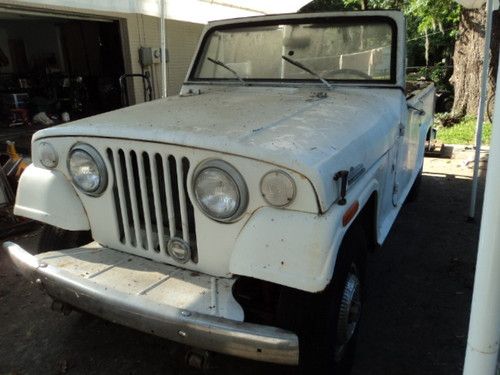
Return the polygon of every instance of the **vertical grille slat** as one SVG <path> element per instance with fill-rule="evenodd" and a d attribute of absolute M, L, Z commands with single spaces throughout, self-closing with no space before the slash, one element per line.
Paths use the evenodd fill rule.
<path fill-rule="evenodd" d="M 165 242 L 164 241 L 163 218 L 161 207 L 161 201 L 159 187 L 159 180 L 158 175 L 157 162 L 156 158 L 154 154 L 149 154 L 149 159 L 150 171 L 152 178 L 152 182 L 155 211 L 156 223 L 158 238 L 159 245 L 159 249 L 162 254 L 166 254 Z"/>
<path fill-rule="evenodd" d="M 144 154 L 137 155 L 137 159 L 139 175 L 140 191 L 142 202 L 142 206 L 145 226 L 146 234 L 147 246 L 146 250 L 154 250 L 153 236 L 148 195 L 147 183 L 146 179 L 144 161 L 147 154 L 143 153 Z"/>
<path fill-rule="evenodd" d="M 181 213 L 179 197 L 178 184 L 177 165 L 175 157 L 171 154 L 168 158 L 168 161 L 170 173 L 170 182 L 171 182 L 169 186 L 171 191 L 172 197 L 173 208 L 174 218 L 174 236 L 182 238 L 182 228 Z"/>
<path fill-rule="evenodd" d="M 117 185 L 119 201 L 120 210 L 121 218 L 123 225 L 124 234 L 125 238 L 125 242 L 127 245 L 131 245 L 130 226 L 128 218 L 128 211 L 126 205 L 127 199 L 126 201 L 125 190 L 123 184 L 124 179 L 123 178 L 121 159 L 119 154 L 117 150 L 113 150 L 112 152 L 115 168 L 116 178 L 118 182 Z"/>
<path fill-rule="evenodd" d="M 190 242 L 192 253 L 193 262 L 197 263 L 198 261 L 197 245 L 196 236 L 195 224 L 194 209 L 192 203 L 190 199 L 186 199 L 187 212 L 188 218 L 188 222 L 190 230 L 189 232 L 190 238 Z M 188 187 L 187 178 L 190 168 L 190 164 L 189 160 L 185 157 L 183 157 L 182 160 L 183 181 L 184 191 L 185 197 L 189 197 L 188 191 Z"/>
<path fill-rule="evenodd" d="M 172 191 L 171 170 L 170 172 L 169 158 L 165 158 L 163 161 L 164 174 L 165 184 L 166 197 L 168 218 L 169 230 L 169 236 L 173 238 L 176 234 L 175 221 L 175 213 L 173 201 Z"/>
<path fill-rule="evenodd" d="M 114 183 L 113 192 L 116 214 L 117 235 L 120 243 L 124 246 L 123 250 L 140 255 L 146 252 L 150 258 L 161 260 L 169 258 L 167 247 L 169 239 L 173 237 L 181 238 L 191 246 L 191 261 L 198 263 L 194 211 L 188 192 L 187 180 L 190 169 L 190 162 L 187 157 L 163 153 L 154 149 L 145 150 L 107 147 L 107 155 L 113 169 Z"/>
<path fill-rule="evenodd" d="M 140 225 L 139 212 L 137 198 L 137 192 L 136 194 L 134 175 L 132 165 L 132 157 L 131 153 L 125 152 L 125 163 L 127 171 L 127 179 L 129 191 L 129 197 L 130 197 L 133 222 L 135 237 L 135 247 L 142 247 L 142 237 Z"/>
<path fill-rule="evenodd" d="M 182 162 L 181 158 L 177 158 L 176 161 L 177 178 L 179 199 L 180 207 L 181 218 L 182 236 L 184 240 L 188 243 L 190 242 L 189 235 L 189 226 L 187 212 L 185 192 L 183 184 L 184 182 Z"/>

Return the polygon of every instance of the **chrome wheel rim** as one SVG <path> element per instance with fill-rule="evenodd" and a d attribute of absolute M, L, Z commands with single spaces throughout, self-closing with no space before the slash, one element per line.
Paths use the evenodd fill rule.
<path fill-rule="evenodd" d="M 339 312 L 337 326 L 337 342 L 335 354 L 335 360 L 340 361 L 343 356 L 345 348 L 354 335 L 361 315 L 361 285 L 355 265 L 353 264 L 347 276 L 343 291 L 339 308 Z"/>

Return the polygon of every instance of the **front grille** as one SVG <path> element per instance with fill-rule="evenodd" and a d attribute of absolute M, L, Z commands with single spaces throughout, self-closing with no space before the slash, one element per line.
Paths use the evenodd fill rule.
<path fill-rule="evenodd" d="M 114 175 L 114 184 L 113 189 L 119 237 L 119 241 L 134 253 L 158 259 L 168 257 L 167 246 L 169 239 L 173 237 L 181 238 L 190 244 L 193 262 L 197 262 L 197 256 L 195 226 L 193 207 L 187 192 L 187 178 L 190 167 L 189 161 L 186 157 L 175 155 L 165 155 L 154 152 L 108 148 L 107 153 Z"/>

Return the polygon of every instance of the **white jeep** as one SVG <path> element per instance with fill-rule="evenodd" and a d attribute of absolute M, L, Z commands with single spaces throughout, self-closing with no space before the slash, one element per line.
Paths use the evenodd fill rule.
<path fill-rule="evenodd" d="M 76 308 L 129 327 L 203 349 L 261 361 L 300 366 L 315 373 L 348 367 L 352 356 L 362 304 L 366 250 L 382 244 L 404 202 L 416 190 L 422 169 L 425 140 L 433 119 L 434 86 L 430 84 L 411 89 L 405 87 L 405 19 L 398 11 L 369 11 L 363 12 L 277 15 L 215 22 L 207 25 L 180 94 L 36 132 L 32 140 L 32 165 L 25 170 L 19 185 L 14 213 L 46 223 L 38 255 L 32 255 L 14 243 L 4 244 L 17 268 L 29 279 L 41 285 L 62 309 Z"/>

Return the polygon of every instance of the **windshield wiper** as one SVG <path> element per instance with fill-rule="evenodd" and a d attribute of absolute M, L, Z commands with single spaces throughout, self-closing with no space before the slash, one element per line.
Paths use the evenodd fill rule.
<path fill-rule="evenodd" d="M 223 62 L 219 60 L 213 59 L 209 57 L 207 57 L 207 60 L 226 69 L 232 73 L 235 77 L 236 78 L 245 85 L 247 84 L 238 74 L 237 72 Z"/>
<path fill-rule="evenodd" d="M 329 88 L 330 90 L 334 87 L 327 81 L 318 74 L 307 67 L 301 63 L 290 58 L 286 56 L 282 55 L 282 58 L 286 61 L 295 66 L 307 72 L 317 78 Z"/>

